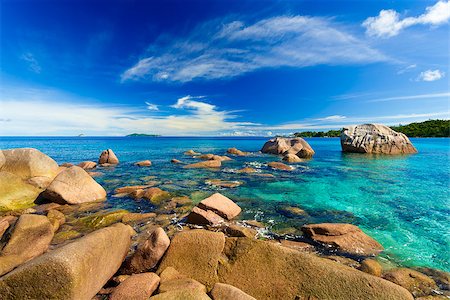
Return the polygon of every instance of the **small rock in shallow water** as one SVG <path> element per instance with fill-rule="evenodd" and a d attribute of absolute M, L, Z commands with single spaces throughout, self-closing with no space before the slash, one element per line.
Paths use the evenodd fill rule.
<path fill-rule="evenodd" d="M 192 150 L 189 150 L 185 152 L 184 151 L 184 155 L 193 156 L 197 155 L 201 155 L 201 153 L 195 152 L 195 151 L 191 149 Z"/>
<path fill-rule="evenodd" d="M 243 184 L 239 181 L 229 181 L 218 179 L 208 179 L 210 180 L 205 180 L 205 184 L 206 184 L 218 187 L 227 188 L 235 188 Z"/>
<path fill-rule="evenodd" d="M 206 160 L 208 161 L 204 161 L 187 165 L 183 167 L 188 169 L 191 168 L 220 168 L 221 166 L 221 161 L 217 160 Z"/>
<path fill-rule="evenodd" d="M 178 164 L 182 163 L 180 160 L 176 159 L 171 159 L 171 162 L 175 164 Z"/>
<path fill-rule="evenodd" d="M 119 163 L 119 161 L 112 149 L 103 150 L 99 158 L 98 163 L 104 165 L 104 164 L 115 165 Z"/>
<path fill-rule="evenodd" d="M 266 142 L 261 150 L 262 153 L 267 153 L 280 155 L 279 154 L 287 155 L 285 154 L 293 154 L 301 158 L 308 158 L 312 157 L 315 153 L 311 147 L 304 139 L 300 138 L 285 138 L 277 137 Z"/>
<path fill-rule="evenodd" d="M 268 163 L 268 166 L 274 169 L 279 170 L 286 171 L 290 171 L 294 170 L 294 167 L 286 165 L 286 164 L 279 162 L 272 162 Z"/>
<path fill-rule="evenodd" d="M 92 169 L 96 168 L 97 164 L 96 162 L 90 161 L 84 161 L 80 163 L 79 162 L 78 166 L 85 170 Z"/>
<path fill-rule="evenodd" d="M 149 160 L 143 160 L 145 161 L 140 161 L 135 163 L 135 165 L 139 166 L 140 167 L 147 167 L 152 165 L 151 161 Z"/>
<path fill-rule="evenodd" d="M 257 170 L 253 168 L 249 167 L 245 167 L 243 168 L 238 170 L 237 173 L 253 173 L 257 172 Z"/>
<path fill-rule="evenodd" d="M 227 151 L 227 153 L 232 154 L 238 156 L 245 156 L 249 154 L 248 152 L 244 152 L 236 148 L 229 148 Z"/>
<path fill-rule="evenodd" d="M 236 217 L 241 212 L 241 208 L 235 203 L 230 199 L 226 197 L 219 193 L 216 193 L 198 203 L 198 207 L 204 210 L 210 210 L 214 212 L 225 219 L 230 220 Z"/>

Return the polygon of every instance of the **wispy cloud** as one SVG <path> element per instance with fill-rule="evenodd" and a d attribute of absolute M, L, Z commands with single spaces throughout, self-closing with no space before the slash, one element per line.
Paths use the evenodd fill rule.
<path fill-rule="evenodd" d="M 416 64 L 413 64 L 409 65 L 401 69 L 396 73 L 399 74 L 399 75 L 410 71 L 416 68 L 417 66 Z"/>
<path fill-rule="evenodd" d="M 158 105 L 147 102 L 144 103 L 147 105 L 147 109 L 153 111 L 157 111 L 159 110 Z"/>
<path fill-rule="evenodd" d="M 417 79 L 420 81 L 429 81 L 427 82 L 439 80 L 445 76 L 445 72 L 441 71 L 438 69 L 434 70 L 428 70 L 421 72 Z"/>
<path fill-rule="evenodd" d="M 321 118 L 317 118 L 316 120 L 321 121 L 331 121 L 342 120 L 347 118 L 346 116 L 338 115 L 331 115 L 333 116 L 329 116 Z"/>
<path fill-rule="evenodd" d="M 450 92 L 445 92 L 441 93 L 437 93 L 423 94 L 411 95 L 403 96 L 387 97 L 375 99 L 368 100 L 367 102 L 385 102 L 389 101 L 408 100 L 426 99 L 439 98 L 450 98 Z"/>
<path fill-rule="evenodd" d="M 426 12 L 423 14 L 416 17 L 408 17 L 401 19 L 400 14 L 396 11 L 391 9 L 387 10 L 381 10 L 378 16 L 374 17 L 370 17 L 365 20 L 362 25 L 366 28 L 366 32 L 369 36 L 382 37 L 386 38 L 396 36 L 403 30 L 414 25 L 419 25 L 417 24 L 425 25 L 438 26 L 447 23 L 450 18 L 450 1 L 439 1 L 432 6 L 426 7 Z"/>
<path fill-rule="evenodd" d="M 131 80 L 144 80 L 186 82 L 198 79 L 208 80 L 233 77 L 265 68 L 292 67 L 299 68 L 323 64 L 334 65 L 363 64 L 387 60 L 385 56 L 351 34 L 342 26 L 329 19 L 315 17 L 297 16 L 281 16 L 261 20 L 252 24 L 246 24 L 240 21 L 234 21 L 222 25 L 214 22 L 201 25 L 185 38 L 179 38 L 171 37 L 172 43 L 158 43 L 151 45 L 148 53 L 133 66 L 124 72 L 121 76 L 122 81 Z"/>
<path fill-rule="evenodd" d="M 29 53 L 24 53 L 20 58 L 25 61 L 28 65 L 28 69 L 33 72 L 39 74 L 41 73 L 41 69 L 42 70 L 40 65 L 36 59 L 33 54 L 28 52 Z"/>

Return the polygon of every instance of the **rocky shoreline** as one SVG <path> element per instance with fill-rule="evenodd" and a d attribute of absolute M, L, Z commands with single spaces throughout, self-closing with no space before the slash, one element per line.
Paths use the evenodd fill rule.
<path fill-rule="evenodd" d="M 241 208 L 231 199 L 217 192 L 197 202 L 186 196 L 174 195 L 152 184 L 120 187 L 114 191 L 114 198 L 128 197 L 140 201 L 148 201 L 157 208 L 153 212 L 142 213 L 108 209 L 104 201 L 107 193 L 95 180 L 99 170 L 107 176 L 108 169 L 121 162 L 110 148 L 102 152 L 98 162 L 85 161 L 76 166 L 65 164 L 58 166 L 54 160 L 35 149 L 14 149 L 0 151 L 0 246 L 0 299 L 347 299 L 448 299 L 450 295 L 450 274 L 438 270 L 426 268 L 387 268 L 376 260 L 383 247 L 355 225 L 335 223 L 309 224 L 302 227 L 303 236 L 299 238 L 268 232 L 266 224 L 240 218 Z M 275 161 L 269 166 L 278 170 L 289 172 L 297 159 L 306 159 L 314 156 L 314 150 L 301 138 L 287 140 L 276 138 L 263 147 L 263 152 L 281 155 L 285 163 Z M 235 148 L 230 148 L 226 156 L 219 154 L 203 154 L 190 150 L 184 154 L 198 158 L 198 163 L 189 164 L 173 159 L 172 163 L 179 164 L 180 172 L 185 168 L 219 168 L 234 157 L 250 154 Z M 211 181 L 211 184 L 232 188 L 240 185 L 234 181 Z M 302 214 L 301 208 L 285 207 L 287 214 Z M 135 163 L 135 168 L 151 167 L 152 163 L 148 160 Z M 391 146 L 372 147 L 371 149 L 408 149 Z M 254 175 L 252 168 L 244 167 L 239 172 Z M 372 143 L 375 139 L 366 137 L 362 140 Z"/>

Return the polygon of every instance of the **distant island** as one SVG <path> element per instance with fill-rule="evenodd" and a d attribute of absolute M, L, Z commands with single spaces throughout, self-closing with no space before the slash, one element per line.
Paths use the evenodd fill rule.
<path fill-rule="evenodd" d="M 390 126 L 395 131 L 403 133 L 409 137 L 450 137 L 450 120 L 428 120 L 428 121 L 412 123 L 406 125 Z M 325 132 L 321 131 L 310 131 L 298 132 L 294 133 L 294 137 L 339 137 L 341 133 L 341 130 L 330 130 Z"/>
<path fill-rule="evenodd" d="M 133 133 L 125 136 L 128 137 L 158 137 L 161 135 L 155 134 L 149 134 L 137 133 Z"/>

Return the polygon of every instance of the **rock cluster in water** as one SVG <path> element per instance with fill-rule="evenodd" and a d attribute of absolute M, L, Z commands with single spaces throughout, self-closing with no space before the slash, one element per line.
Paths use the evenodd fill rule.
<path fill-rule="evenodd" d="M 296 162 L 300 161 L 296 158 L 311 158 L 315 153 L 311 147 L 304 139 L 300 138 L 286 138 L 278 137 L 270 140 L 265 143 L 261 150 L 262 153 L 266 153 L 279 155 L 283 155 L 285 160 L 289 162 Z"/>
<path fill-rule="evenodd" d="M 242 220 L 241 207 L 231 199 L 219 193 L 204 198 L 195 206 L 189 197 L 172 194 L 158 187 L 157 180 L 144 185 L 126 186 L 114 190 L 114 198 L 126 197 L 140 201 L 149 201 L 156 207 L 154 212 L 142 213 L 107 209 L 103 201 L 107 192 L 86 171 L 97 167 L 96 162 L 86 161 L 77 166 L 69 164 L 59 168 L 54 160 L 35 149 L 0 150 L 0 294 L 0 299 L 208 299 L 220 300 L 233 299 L 243 300 L 266 299 L 409 299 L 449 292 L 449 274 L 440 271 L 426 268 L 414 270 L 404 268 L 385 270 L 375 258 L 384 248 L 355 225 L 347 224 L 310 224 L 302 227 L 304 236 L 295 240 L 286 236 L 269 236 L 269 240 L 259 239 L 266 226 L 254 220 Z M 315 152 L 303 143 L 275 140 L 270 141 L 269 153 L 300 157 L 309 157 Z M 224 156 L 187 151 L 186 155 L 199 159 L 198 163 L 183 166 L 190 168 L 218 168 L 230 158 Z M 119 163 L 111 149 L 103 152 L 99 160 L 99 168 Z M 239 186 L 234 182 L 210 179 L 209 184 L 230 188 Z M 284 214 L 301 215 L 307 213 L 297 207 L 280 207 Z M 244 167 L 236 172 L 246 176 L 263 175 L 250 167 Z M 279 162 L 273 162 L 268 165 L 277 170 L 291 170 L 294 168 Z M 228 154 L 239 156 L 251 154 L 234 148 Z M 149 166 L 149 162 L 144 161 L 134 167 Z"/>

